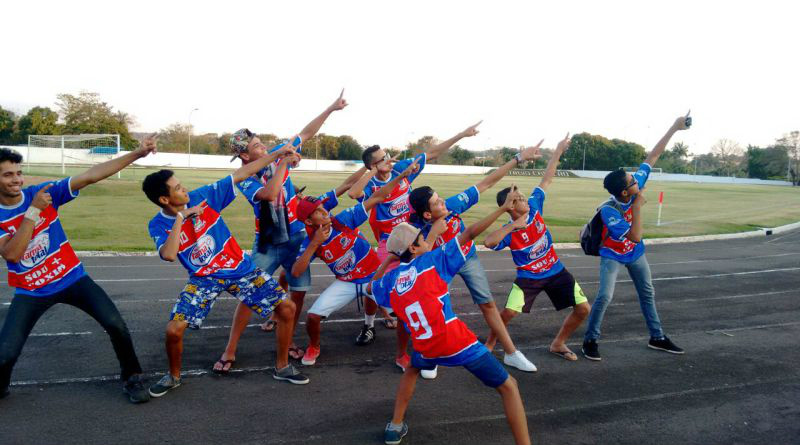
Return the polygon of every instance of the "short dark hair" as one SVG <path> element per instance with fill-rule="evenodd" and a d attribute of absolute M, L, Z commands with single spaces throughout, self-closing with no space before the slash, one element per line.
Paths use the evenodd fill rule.
<path fill-rule="evenodd" d="M 18 163 L 16 164 L 22 163 L 23 159 L 22 155 L 14 150 L 6 148 L 0 148 L 0 163 L 8 161 L 14 163 Z"/>
<path fill-rule="evenodd" d="M 511 191 L 511 187 L 506 187 L 498 192 L 496 196 L 497 205 L 500 207 L 504 204 L 507 198 L 507 196 Z"/>
<path fill-rule="evenodd" d="M 162 169 L 147 176 L 144 180 L 142 186 L 142 190 L 151 201 L 160 207 L 164 206 L 159 200 L 160 197 L 165 196 L 169 196 L 169 187 L 167 186 L 167 182 L 174 174 L 173 170 Z"/>
<path fill-rule="evenodd" d="M 604 188 L 610 193 L 618 198 L 621 194 L 628 186 L 626 173 L 624 169 L 620 168 L 607 174 L 603 181 Z"/>
<path fill-rule="evenodd" d="M 364 165 L 367 169 L 371 168 L 372 156 L 376 151 L 380 150 L 380 145 L 373 145 L 368 147 L 363 151 L 362 156 L 362 160 Z"/>
<path fill-rule="evenodd" d="M 421 186 L 423 187 L 414 188 L 409 195 L 409 203 L 414 211 L 420 219 L 424 219 L 422 215 L 425 211 L 430 211 L 429 201 L 434 192 L 432 188 L 428 186 Z"/>

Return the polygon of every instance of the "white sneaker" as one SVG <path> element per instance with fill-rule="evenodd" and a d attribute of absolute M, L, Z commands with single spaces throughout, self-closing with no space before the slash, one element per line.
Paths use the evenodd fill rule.
<path fill-rule="evenodd" d="M 503 360 L 504 364 L 514 367 L 522 371 L 529 372 L 536 372 L 537 370 L 536 366 L 530 361 L 529 361 L 521 351 L 517 350 L 512 354 L 505 354 Z"/>
<path fill-rule="evenodd" d="M 438 366 L 437 366 L 432 370 L 421 370 L 421 377 L 425 379 L 431 380 L 436 378 L 438 374 Z"/>

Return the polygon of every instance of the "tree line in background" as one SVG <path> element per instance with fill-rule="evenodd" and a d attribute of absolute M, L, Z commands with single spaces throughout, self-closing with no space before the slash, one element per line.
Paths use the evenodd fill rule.
<path fill-rule="evenodd" d="M 25 145 L 29 135 L 94 134 L 119 134 L 123 149 L 135 149 L 146 133 L 132 133 L 129 128 L 136 124 L 133 116 L 114 108 L 101 100 L 97 93 L 81 92 L 77 95 L 59 94 L 56 101 L 57 111 L 37 105 L 22 116 L 0 107 L 0 145 Z M 677 142 L 661 156 L 657 166 L 665 172 L 722 176 L 733 176 L 766 179 L 790 179 L 796 185 L 800 184 L 800 131 L 792 131 L 766 147 L 749 146 L 745 149 L 733 141 L 721 139 L 711 147 L 709 153 L 692 155 L 687 144 Z M 562 157 L 561 169 L 611 170 L 621 166 L 637 166 L 645 159 L 646 151 L 641 145 L 620 139 L 608 139 L 602 136 L 580 133 L 573 136 L 571 145 Z M 159 130 L 159 151 L 187 153 L 191 136 L 191 154 L 228 154 L 230 133 L 193 135 L 189 124 L 176 123 Z M 352 136 L 319 134 L 303 144 L 305 158 L 329 160 L 359 160 L 364 147 Z M 489 166 L 499 166 L 511 159 L 519 150 L 511 147 L 498 147 L 481 151 L 471 151 L 456 145 L 435 162 L 441 164 Z M 437 142 L 433 136 L 424 136 L 414 142 L 410 142 L 404 147 L 385 147 L 390 154 L 401 159 L 414 156 Z M 528 165 L 529 168 L 545 168 L 553 150 L 544 149 L 542 158 Z M 267 146 L 280 140 L 278 136 L 269 133 L 258 135 Z"/>

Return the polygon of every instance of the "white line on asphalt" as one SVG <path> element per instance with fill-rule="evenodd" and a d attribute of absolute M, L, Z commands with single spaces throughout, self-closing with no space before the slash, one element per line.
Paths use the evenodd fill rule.
<path fill-rule="evenodd" d="M 99 382 L 117 380 L 119 375 L 105 375 L 99 376 L 70 378 L 14 381 L 10 385 L 14 386 L 49 385 L 55 384 Z M 796 322 L 791 322 L 738 327 L 708 331 L 696 331 L 677 334 L 681 336 L 711 332 L 723 332 L 740 331 L 800 325 L 800 321 Z M 261 372 L 272 369 L 272 366 L 263 366 L 259 367 L 239 368 L 231 369 L 230 373 L 244 373 Z M 202 376 L 210 373 L 211 371 L 205 368 L 182 371 L 180 376 Z M 604 340 L 603 343 L 618 343 L 632 341 L 639 341 L 643 338 L 650 338 L 648 337 L 633 337 L 613 340 Z M 517 348 L 526 350 L 544 348 L 549 346 L 520 346 Z M 143 375 L 148 378 L 153 378 L 162 374 L 162 372 L 150 372 Z M 722 386 L 718 388 L 730 388 L 735 386 Z M 667 394 L 678 394 L 676 393 L 664 393 Z"/>
<path fill-rule="evenodd" d="M 84 331 L 82 332 L 67 332 L 45 333 L 39 333 L 31 334 L 30 337 L 42 337 L 65 336 L 89 335 L 93 333 L 90 331 Z"/>
<path fill-rule="evenodd" d="M 676 300 L 670 300 L 660 301 L 658 305 L 667 305 L 681 303 L 733 299 L 782 294 L 794 292 L 800 292 L 795 288 L 790 290 L 765 292 L 759 293 L 743 294 L 720 296 L 704 298 L 691 298 Z M 348 318 L 344 319 L 328 319 L 322 320 L 322 323 L 364 323 L 364 318 Z M 80 335 L 88 335 L 94 333 L 91 331 L 70 333 L 72 332 L 32 334 L 31 336 L 57 336 Z M 207 325 L 201 326 L 200 330 L 230 329 L 231 325 Z M 469 317 L 483 315 L 482 312 L 467 312 L 456 314 L 460 317 Z M 629 303 L 616 301 L 608 305 L 611 307 L 616 307 L 625 306 L 629 304 L 638 304 L 637 302 Z M 556 310 L 548 306 L 543 308 L 536 308 L 536 312 L 549 311 L 554 311 Z M 248 328 L 254 328 L 261 325 L 258 323 L 245 325 Z M 140 332 L 148 332 L 139 330 L 129 330 L 133 333 Z M 301 321 L 297 324 L 303 325 L 306 323 Z M 225 297 L 229 299 L 235 299 L 232 297 Z"/>
<path fill-rule="evenodd" d="M 657 262 L 649 263 L 651 266 L 717 262 L 724 261 L 735 261 L 739 262 L 748 260 L 800 255 L 800 252 L 790 252 L 786 253 L 746 257 L 737 257 L 679 261 L 671 262 Z M 116 268 L 162 267 L 165 265 L 88 265 L 84 264 L 85 269 Z M 133 279 L 129 281 L 151 281 L 155 280 L 166 281 L 173 280 L 177 281 L 186 280 L 186 277 L 178 278 Z M 570 266 L 569 269 L 596 269 L 600 266 L 596 265 L 586 266 Z M 486 269 L 485 272 L 504 272 L 513 271 L 513 265 L 511 268 L 501 269 Z M 315 274 L 311 278 L 327 278 L 336 277 L 333 274 Z M 104 279 L 96 279 L 95 282 L 104 282 L 125 281 L 125 279 L 120 280 Z M 312 266 L 317 266 L 324 269 L 326 265 L 318 263 L 312 263 Z M 563 254 L 559 257 L 580 257 L 577 255 Z M 784 235 L 771 241 L 776 241 L 788 235 Z M 509 258 L 503 257 L 503 260 L 511 261 L 510 256 Z M 180 268 L 180 266 L 167 265 L 169 267 Z M 4 281 L 0 281 L 0 284 L 8 284 Z M 0 272 L 5 270 L 5 268 L 0 267 Z M 800 232 L 789 234 L 792 235 L 800 234 Z M 487 259 L 482 261 L 486 263 Z"/>

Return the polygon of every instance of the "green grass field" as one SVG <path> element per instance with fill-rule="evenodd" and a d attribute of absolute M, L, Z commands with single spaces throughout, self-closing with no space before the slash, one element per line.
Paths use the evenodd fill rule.
<path fill-rule="evenodd" d="M 796 188 L 776 186 L 704 184 L 651 181 L 647 186 L 649 201 L 645 208 L 645 235 L 649 238 L 739 232 L 761 227 L 772 227 L 800 220 L 800 194 Z M 61 208 L 60 215 L 68 236 L 76 250 L 148 251 L 155 249 L 147 231 L 147 223 L 159 209 L 147 200 L 141 190 L 141 179 L 153 170 L 141 169 L 124 170 L 121 179 L 114 177 L 83 190 L 79 199 Z M 556 242 L 576 242 L 580 228 L 591 216 L 596 208 L 607 196 L 600 180 L 568 178 L 557 178 L 550 187 L 544 209 L 544 216 Z M 249 250 L 253 242 L 254 218 L 250 205 L 240 196 L 222 215 L 242 247 Z M 504 178 L 497 186 L 483 194 L 480 202 L 463 216 L 467 224 L 477 220 L 496 207 L 495 193 L 514 182 L 527 194 L 540 182 L 536 177 Z M 451 196 L 480 181 L 482 177 L 473 175 L 421 175 L 414 185 L 430 185 L 443 196 Z M 333 188 L 346 178 L 347 174 L 325 172 L 292 174 L 295 185 L 307 186 L 306 194 L 317 195 Z M 176 174 L 190 190 L 225 176 L 225 171 L 195 170 L 180 170 Z M 33 166 L 26 174 L 30 183 L 62 176 L 60 168 L 45 168 Z M 656 227 L 657 197 L 662 190 L 666 195 L 662 214 L 662 226 Z M 344 195 L 339 210 L 355 203 Z M 361 230 L 370 240 L 375 241 L 366 223 Z M 66 174 L 72 175 L 84 170 L 68 168 Z M 496 227 L 507 220 L 502 216 Z"/>

